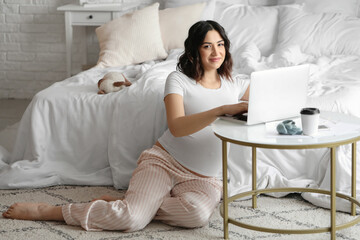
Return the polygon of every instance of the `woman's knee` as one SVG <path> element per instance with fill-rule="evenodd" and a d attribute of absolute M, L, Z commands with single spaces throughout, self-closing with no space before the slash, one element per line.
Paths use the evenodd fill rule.
<path fill-rule="evenodd" d="M 194 208 L 191 214 L 190 213 L 191 219 L 191 225 L 188 227 L 193 227 L 193 228 L 206 226 L 207 225 L 212 214 L 214 209 L 204 208 L 206 207 L 201 207 L 197 206 L 199 207 Z"/>
<path fill-rule="evenodd" d="M 216 207 L 218 202 L 214 202 L 207 199 L 207 201 L 192 201 L 188 202 L 187 215 L 187 221 L 185 221 L 186 226 L 185 227 L 195 228 L 196 227 L 202 227 L 208 224 L 210 218 L 214 211 Z"/>

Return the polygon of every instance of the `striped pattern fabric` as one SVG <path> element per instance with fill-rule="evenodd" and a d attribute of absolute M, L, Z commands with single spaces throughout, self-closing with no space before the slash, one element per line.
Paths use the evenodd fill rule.
<path fill-rule="evenodd" d="M 211 177 L 201 177 L 189 171 L 172 158 L 167 152 L 157 146 L 153 146 L 152 148 L 144 151 L 141 155 L 138 161 L 138 165 L 133 174 L 127 191 L 124 200 L 120 200 L 109 202 L 99 200 L 87 203 L 69 204 L 62 207 L 63 216 L 67 224 L 72 225 L 80 225 L 87 230 L 119 230 L 130 232 L 142 229 L 154 219 L 159 220 L 170 225 L 191 228 L 205 226 L 208 222 L 210 217 L 220 201 L 222 190 L 222 182 L 218 179 Z"/>

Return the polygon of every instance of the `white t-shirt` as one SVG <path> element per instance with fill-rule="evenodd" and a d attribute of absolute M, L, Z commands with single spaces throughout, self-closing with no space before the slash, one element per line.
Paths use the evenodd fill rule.
<path fill-rule="evenodd" d="M 168 129 L 165 132 L 159 139 L 160 144 L 182 165 L 187 168 L 202 175 L 209 176 L 219 177 L 222 169 L 221 140 L 216 137 L 212 131 L 210 125 L 197 132 L 183 137 L 174 137 Z M 222 105 L 237 103 L 245 91 L 249 81 L 242 79 L 235 79 L 232 81 L 221 79 L 221 87 L 217 89 L 209 89 L 204 87 L 181 72 L 175 71 L 170 74 L 166 80 L 164 97 L 170 94 L 180 94 L 183 98 L 185 115 L 189 115 L 209 110 Z"/>

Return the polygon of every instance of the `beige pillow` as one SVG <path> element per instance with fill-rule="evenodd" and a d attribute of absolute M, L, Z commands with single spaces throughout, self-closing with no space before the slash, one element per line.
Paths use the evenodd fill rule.
<path fill-rule="evenodd" d="M 96 29 L 96 33 L 100 47 L 100 52 L 97 66 L 104 67 L 111 67 L 135 64 L 150 60 L 163 59 L 167 57 L 167 54 L 164 48 L 160 32 L 158 8 L 159 8 L 159 3 L 154 3 L 153 5 L 131 13 L 124 15 L 97 28 Z"/>
<path fill-rule="evenodd" d="M 184 48 L 184 42 L 188 35 L 188 30 L 193 24 L 201 19 L 202 13 L 206 3 L 198 3 L 200 4 L 189 5 L 181 7 L 175 8 L 169 8 L 159 11 L 160 26 L 162 38 L 164 46 L 167 51 L 177 48 Z"/>

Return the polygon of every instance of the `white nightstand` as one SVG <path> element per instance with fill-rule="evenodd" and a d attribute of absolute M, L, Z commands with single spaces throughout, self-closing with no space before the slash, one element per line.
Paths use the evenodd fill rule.
<path fill-rule="evenodd" d="M 72 57 L 71 53 L 72 53 L 73 26 L 99 26 L 105 23 L 117 18 L 126 13 L 132 11 L 136 9 L 136 6 L 133 4 L 124 4 L 118 5 L 89 7 L 85 7 L 78 5 L 72 4 L 68 4 L 57 8 L 58 11 L 65 11 L 65 23 L 66 45 L 66 63 L 67 77 L 71 76 Z M 84 48 L 82 52 L 84 53 L 82 61 L 83 65 L 87 63 L 87 58 L 86 43 L 80 45 Z M 83 28 L 82 31 L 83 36 L 87 35 L 86 34 L 85 28 Z"/>

